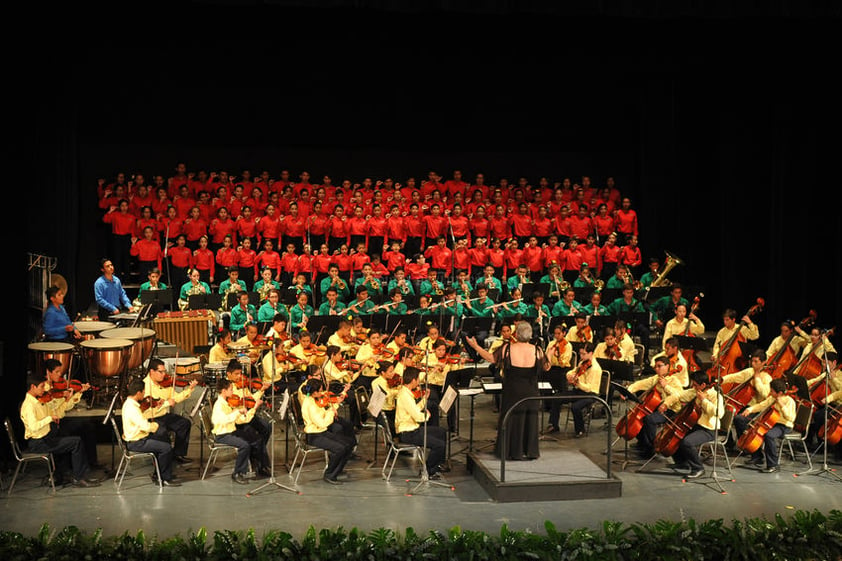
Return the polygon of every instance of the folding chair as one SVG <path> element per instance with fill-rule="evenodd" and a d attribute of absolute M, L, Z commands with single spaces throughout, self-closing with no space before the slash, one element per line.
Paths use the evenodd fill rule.
<path fill-rule="evenodd" d="M 385 440 L 387 451 L 381 474 L 386 481 L 389 482 L 398 457 L 402 453 L 410 454 L 421 462 L 423 467 L 424 451 L 421 446 L 413 444 L 403 443 L 397 441 L 392 433 L 387 419 L 384 412 L 381 411 L 380 415 L 381 419 L 381 424 Z M 386 472 L 388 466 L 388 474 Z"/>
<path fill-rule="evenodd" d="M 291 398 L 289 410 L 289 422 L 295 443 L 296 452 L 293 460 L 289 467 L 289 475 L 293 479 L 293 483 L 297 484 L 299 478 L 308 454 L 314 452 L 323 451 L 325 463 L 323 471 L 327 468 L 329 459 L 327 450 L 313 445 L 307 442 L 307 435 L 299 425 L 295 409 L 298 404 L 297 398 Z M 298 464 L 298 469 L 297 474 L 295 471 L 296 464 Z M 299 456 L 302 460 L 298 463 Z"/>
<path fill-rule="evenodd" d="M 779 465 L 782 454 L 785 443 L 787 447 L 791 458 L 795 462 L 795 452 L 792 446 L 792 442 L 800 442 L 803 448 L 805 455 L 806 462 L 809 466 L 807 472 L 812 471 L 812 459 L 806 442 L 813 414 L 814 406 L 811 402 L 806 402 L 802 401 L 797 407 L 793 430 L 783 435 L 778 452 L 778 461 Z"/>
<path fill-rule="evenodd" d="M 237 447 L 230 445 L 216 442 L 215 435 L 212 430 L 211 412 L 208 404 L 203 404 L 200 408 L 199 412 L 200 426 L 204 437 L 207 441 L 209 451 L 209 455 L 202 474 L 201 479 L 204 480 L 208 471 L 214 464 L 219 453 L 225 451 L 232 451 L 237 452 Z"/>
<path fill-rule="evenodd" d="M 720 427 L 715 436 L 714 440 L 702 443 L 699 447 L 699 453 L 701 454 L 704 448 L 709 448 L 709 457 L 713 457 L 717 453 L 717 449 L 721 449 L 726 462 L 726 466 L 730 476 L 733 480 L 732 464 L 728 455 L 726 446 L 731 436 L 731 430 L 735 413 L 731 408 L 726 407 L 723 416 L 720 420 Z"/>
<path fill-rule="evenodd" d="M 23 452 L 17 440 L 13 427 L 9 418 L 7 417 L 4 422 L 14 457 L 17 463 L 16 468 L 8 488 L 7 495 L 10 495 L 19 473 L 25 472 L 25 467 L 28 463 L 37 462 L 45 462 L 47 466 L 49 480 L 52 493 L 55 493 L 55 482 L 54 478 L 55 466 L 54 458 L 52 453 Z"/>
<path fill-rule="evenodd" d="M 157 477 L 159 492 L 163 491 L 163 484 L 161 478 L 159 466 L 156 455 L 152 452 L 134 452 L 128 449 L 120 431 L 117 425 L 116 419 L 113 415 L 110 419 L 115 435 L 115 439 L 118 444 L 121 454 L 121 459 L 115 472 L 114 480 L 117 485 L 118 493 L 121 489 L 122 483 L 130 464 L 132 460 L 142 458 L 150 458 L 153 463 Z"/>

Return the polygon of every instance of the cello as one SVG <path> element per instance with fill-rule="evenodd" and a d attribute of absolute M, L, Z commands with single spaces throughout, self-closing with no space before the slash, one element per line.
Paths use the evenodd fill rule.
<path fill-rule="evenodd" d="M 809 352 L 800 358 L 797 364 L 791 370 L 809 381 L 822 373 L 824 369 L 822 358 L 818 355 L 817 350 L 820 349 L 825 350 L 824 340 L 835 332 L 835 326 L 825 332 L 820 339 L 820 344 L 813 345 Z"/>
<path fill-rule="evenodd" d="M 757 451 L 763 443 L 764 437 L 767 432 L 776 425 L 781 418 L 781 415 L 773 405 L 767 408 L 764 412 L 751 422 L 746 430 L 739 438 L 737 444 L 738 448 L 749 453 L 753 453 Z"/>
<path fill-rule="evenodd" d="M 776 352 L 774 356 L 768 358 L 764 369 L 769 372 L 773 379 L 781 377 L 798 362 L 795 350 L 791 347 L 791 342 L 798 335 L 791 324 L 791 332 L 781 349 Z M 799 324 L 800 329 L 804 329 L 814 324 L 817 316 L 815 310 L 810 310 L 807 317 L 802 320 Z"/>
<path fill-rule="evenodd" d="M 676 416 L 673 420 L 667 419 L 666 423 L 662 429 L 658 432 L 653 443 L 655 451 L 666 457 L 670 457 L 676 453 L 680 444 L 683 439 L 694 427 L 698 421 L 701 415 L 701 409 L 696 403 L 696 399 L 687 403 Z"/>
<path fill-rule="evenodd" d="M 741 320 L 736 326 L 734 332 L 725 343 L 721 345 L 712 365 L 707 372 L 709 380 L 714 381 L 718 376 L 730 374 L 739 370 L 738 361 L 742 355 L 742 351 L 739 346 L 738 341 L 746 341 L 741 332 L 744 324 Z M 756 303 L 747 311 L 745 315 L 750 317 L 762 310 L 765 306 L 765 300 L 762 298 L 757 298 Z"/>
<path fill-rule="evenodd" d="M 684 357 L 691 372 L 699 371 L 701 368 L 696 358 L 696 354 L 695 350 L 691 348 L 682 350 L 681 353 Z M 695 297 L 688 313 L 687 326 L 683 335 L 687 337 L 696 337 L 691 331 L 691 323 L 695 320 L 689 319 L 689 314 L 695 314 L 699 307 L 701 298 L 705 295 L 701 293 Z"/>
<path fill-rule="evenodd" d="M 617 435 L 627 440 L 632 440 L 637 436 L 642 428 L 644 418 L 658 409 L 663 400 L 661 392 L 655 386 L 644 394 L 639 403 L 618 422 L 615 428 Z"/>
<path fill-rule="evenodd" d="M 827 444 L 831 446 L 837 445 L 842 439 L 842 409 L 837 409 L 831 406 L 827 406 L 834 412 L 828 415 L 827 422 L 820 427 L 817 434 L 819 439 L 825 439 L 825 432 L 827 435 Z"/>

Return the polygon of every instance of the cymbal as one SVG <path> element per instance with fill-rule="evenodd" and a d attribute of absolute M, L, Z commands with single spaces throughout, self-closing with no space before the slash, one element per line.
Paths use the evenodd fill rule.
<path fill-rule="evenodd" d="M 66 279 L 62 275 L 55 273 L 50 273 L 50 286 L 57 286 L 61 291 L 66 293 L 68 289 L 68 285 Z"/>

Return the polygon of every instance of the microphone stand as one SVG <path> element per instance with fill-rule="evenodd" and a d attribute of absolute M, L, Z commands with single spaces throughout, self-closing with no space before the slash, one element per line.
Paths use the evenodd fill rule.
<path fill-rule="evenodd" d="M 275 463 L 274 458 L 275 429 L 276 421 L 274 418 L 270 420 L 270 430 L 269 449 L 268 454 L 270 462 L 270 477 L 265 483 L 254 489 L 246 493 L 246 497 L 251 497 L 263 489 L 269 486 L 274 486 L 291 492 L 299 495 L 302 493 L 291 487 L 286 486 L 276 481 L 274 467 Z M 275 391 L 276 359 L 274 355 L 272 357 L 272 383 L 270 386 L 270 402 L 274 407 L 275 401 Z M 290 400 L 294 397 L 288 395 L 288 390 L 284 390 Z M 274 354 L 274 349 L 270 348 L 269 352 Z"/>
<path fill-rule="evenodd" d="M 714 430 L 714 437 L 712 451 L 712 471 L 709 479 L 717 484 L 720 494 L 727 494 L 720 482 L 720 478 L 716 471 L 717 463 L 716 442 L 717 444 L 719 428 Z M 724 406 L 724 396 L 721 395 L 721 372 L 723 367 L 721 366 L 717 369 L 717 373 L 714 385 L 716 396 L 715 416 L 719 420 L 719 411 L 720 401 L 722 401 Z M 729 481 L 734 482 L 733 478 Z"/>
<path fill-rule="evenodd" d="M 828 413 L 829 405 L 826 400 L 829 394 L 831 373 L 829 363 L 827 356 L 827 350 L 824 346 L 824 341 L 826 337 L 826 333 L 822 335 L 823 357 L 825 380 L 825 392 L 824 415 L 823 423 L 824 429 L 824 435 L 822 443 L 823 451 L 823 460 L 822 467 L 813 474 L 818 475 L 827 473 L 842 482 L 842 478 L 833 470 L 829 468 L 827 463 L 828 443 Z"/>

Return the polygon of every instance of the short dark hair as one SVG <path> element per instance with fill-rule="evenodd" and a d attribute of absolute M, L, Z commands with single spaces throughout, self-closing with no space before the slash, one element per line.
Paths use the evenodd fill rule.
<path fill-rule="evenodd" d="M 158 358 L 153 358 L 149 360 L 148 364 L 147 371 L 151 371 L 156 370 L 160 366 L 165 365 L 164 361 Z"/>
<path fill-rule="evenodd" d="M 127 394 L 131 396 L 135 395 L 139 392 L 143 392 L 145 388 L 144 383 L 140 380 L 133 380 L 128 384 L 127 389 Z"/>

